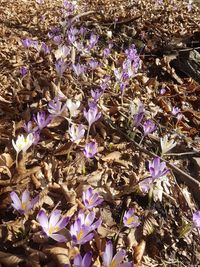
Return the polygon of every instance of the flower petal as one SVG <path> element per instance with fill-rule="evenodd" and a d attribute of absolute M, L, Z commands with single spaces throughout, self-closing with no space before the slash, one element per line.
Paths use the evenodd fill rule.
<path fill-rule="evenodd" d="M 53 211 L 52 211 L 49 221 L 49 226 L 55 227 L 59 220 L 61 215 L 61 211 L 59 210 L 55 210 Z"/>
<path fill-rule="evenodd" d="M 10 195 L 11 198 L 13 202 L 12 206 L 17 210 L 21 209 L 21 201 L 18 196 L 15 192 L 11 192 Z"/>
<path fill-rule="evenodd" d="M 104 267 L 109 267 L 112 261 L 113 255 L 113 245 L 111 240 L 107 242 L 106 245 L 105 252 L 104 252 L 102 257 L 104 265 L 106 266 Z"/>
<path fill-rule="evenodd" d="M 22 203 L 28 203 L 30 198 L 30 193 L 27 189 L 23 192 L 22 197 Z"/>
<path fill-rule="evenodd" d="M 66 237 L 60 234 L 51 234 L 50 237 L 58 242 L 64 242 L 68 239 Z"/>
<path fill-rule="evenodd" d="M 48 218 L 46 214 L 43 210 L 40 210 L 37 216 L 37 220 L 38 220 L 40 224 L 43 229 L 48 229 Z"/>

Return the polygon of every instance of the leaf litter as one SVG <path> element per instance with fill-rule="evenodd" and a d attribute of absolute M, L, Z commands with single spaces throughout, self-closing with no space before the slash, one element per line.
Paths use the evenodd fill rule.
<path fill-rule="evenodd" d="M 199 239 L 200 217 L 199 204 L 200 196 L 199 157 L 200 153 L 199 124 L 200 118 L 199 29 L 200 23 L 198 2 L 186 1 L 147 1 L 117 1 L 113 0 L 75 1 L 24 0 L 20 2 L 1 1 L 0 36 L 0 87 L 0 208 L 1 219 L 0 224 L 0 266 L 75 266 L 75 261 L 87 261 L 77 266 L 120 266 L 121 262 L 112 260 L 113 254 L 120 253 L 125 254 L 124 266 L 171 266 L 198 266 L 200 262 L 200 250 Z M 138 218 L 139 225 L 131 223 Z M 49 226 L 45 224 L 48 216 Z"/>

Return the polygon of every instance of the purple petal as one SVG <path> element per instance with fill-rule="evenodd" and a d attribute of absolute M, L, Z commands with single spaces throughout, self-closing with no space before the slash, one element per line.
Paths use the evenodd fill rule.
<path fill-rule="evenodd" d="M 22 195 L 22 203 L 26 203 L 29 202 L 30 196 L 30 192 L 27 190 L 25 190 Z"/>
<path fill-rule="evenodd" d="M 95 217 L 95 213 L 93 212 L 91 212 L 86 216 L 85 223 L 86 226 L 90 226 L 93 222 Z"/>
<path fill-rule="evenodd" d="M 82 245 L 80 244 L 85 244 L 87 242 L 91 241 L 93 239 L 94 235 L 93 233 L 87 235 L 81 239 L 80 240 L 78 243 L 78 244 Z"/>
<path fill-rule="evenodd" d="M 74 263 L 73 261 L 74 265 L 74 266 L 81 267 L 82 265 L 82 258 L 80 254 L 77 254 L 74 258 Z M 86 266 L 87 266 L 87 265 L 86 264 Z"/>
<path fill-rule="evenodd" d="M 43 210 L 40 210 L 37 216 L 37 220 L 38 220 L 43 229 L 48 229 L 48 218 L 46 214 Z"/>
<path fill-rule="evenodd" d="M 21 202 L 18 196 L 15 192 L 11 192 L 10 195 L 11 198 L 13 202 L 12 206 L 17 210 L 21 209 Z"/>
<path fill-rule="evenodd" d="M 104 267 L 109 267 L 112 261 L 113 255 L 113 245 L 111 240 L 107 242 L 106 245 L 105 252 L 104 252 L 102 257 L 104 265 L 106 266 Z"/>
<path fill-rule="evenodd" d="M 120 267 L 133 267 L 135 265 L 131 262 L 126 262 L 128 263 L 123 263 L 118 266 Z"/>
<path fill-rule="evenodd" d="M 68 223 L 70 218 L 69 217 L 65 217 L 61 219 L 57 224 L 57 225 L 60 229 L 60 230 L 64 228 Z"/>
<path fill-rule="evenodd" d="M 117 252 L 113 259 L 113 261 L 116 261 L 117 265 L 121 263 L 123 260 L 126 254 L 125 250 L 121 250 Z"/>
<path fill-rule="evenodd" d="M 66 237 L 60 234 L 51 234 L 50 237 L 58 242 L 64 242 L 68 239 Z"/>
<path fill-rule="evenodd" d="M 61 211 L 59 210 L 54 210 L 51 214 L 49 221 L 49 226 L 55 227 L 59 220 L 61 215 Z"/>
<path fill-rule="evenodd" d="M 92 252 L 87 252 L 84 256 L 82 262 L 82 266 L 87 267 L 89 267 L 91 265 L 92 257 Z"/>

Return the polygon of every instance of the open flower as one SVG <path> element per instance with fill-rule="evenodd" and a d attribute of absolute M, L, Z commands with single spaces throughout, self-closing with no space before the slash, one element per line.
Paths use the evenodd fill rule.
<path fill-rule="evenodd" d="M 57 97 L 56 96 L 53 100 L 48 103 L 48 111 L 53 117 L 60 116 L 63 114 L 66 109 L 66 104 L 63 105 L 59 98 Z"/>
<path fill-rule="evenodd" d="M 31 201 L 30 196 L 30 192 L 27 190 L 25 190 L 22 194 L 21 200 L 15 192 L 11 192 L 10 195 L 11 198 L 13 202 L 11 205 L 21 214 L 27 214 L 33 207 L 38 201 L 39 199 L 39 195 L 34 198 Z"/>
<path fill-rule="evenodd" d="M 17 154 L 21 151 L 23 151 L 24 154 L 33 143 L 34 143 L 35 139 L 33 134 L 31 133 L 29 133 L 25 138 L 23 134 L 22 136 L 22 134 L 18 136 L 16 141 L 15 143 L 13 139 L 12 142 L 13 146 L 17 153 Z"/>
<path fill-rule="evenodd" d="M 134 214 L 134 210 L 135 209 L 131 208 L 129 210 L 124 213 L 123 220 L 124 225 L 129 228 L 133 228 L 139 226 L 140 224 L 139 217 Z"/>
<path fill-rule="evenodd" d="M 161 162 L 159 157 L 155 157 L 152 162 L 149 162 L 149 171 L 151 175 L 151 176 L 153 179 L 154 180 L 158 178 L 163 176 L 168 173 L 169 170 L 166 168 L 166 164 L 165 162 Z"/>
<path fill-rule="evenodd" d="M 173 138 L 172 140 L 168 140 L 168 136 L 166 135 L 162 138 L 160 138 L 160 142 L 161 146 L 162 154 L 165 154 L 169 151 L 174 147 L 176 146 L 176 142 L 174 142 Z"/>
<path fill-rule="evenodd" d="M 95 216 L 94 212 L 91 212 L 85 216 L 84 211 L 82 210 L 80 210 L 77 219 L 73 225 L 71 225 L 70 230 L 71 235 L 73 243 L 76 244 L 83 244 L 93 239 L 94 234 L 92 233 L 91 232 L 98 228 L 102 222 L 101 218 L 100 220 L 99 218 L 96 222 L 94 222 Z"/>
<path fill-rule="evenodd" d="M 40 210 L 40 211 L 37 216 L 37 219 L 41 226 L 45 235 L 46 235 L 59 242 L 64 242 L 66 241 L 66 237 L 62 235 L 57 233 L 58 232 L 64 228 L 68 223 L 69 221 L 69 217 L 63 217 L 62 219 L 61 215 L 61 211 L 59 210 L 54 210 L 48 218 L 46 214 L 43 210 Z M 59 218 L 61 217 L 61 219 Z"/>
<path fill-rule="evenodd" d="M 51 117 L 49 116 L 46 117 L 46 113 L 44 112 L 38 112 L 36 116 L 33 117 L 37 125 L 39 130 L 41 130 L 47 126 L 50 122 L 51 121 Z"/>
<path fill-rule="evenodd" d="M 59 77 L 63 77 L 62 76 L 65 71 L 67 67 L 67 66 L 63 58 L 60 58 L 60 59 L 56 61 L 55 66 L 56 71 Z"/>
<path fill-rule="evenodd" d="M 102 257 L 103 261 L 104 267 L 133 267 L 133 263 L 131 262 L 122 263 L 125 257 L 125 250 L 122 250 L 122 249 L 116 253 L 116 254 L 113 258 L 113 246 L 112 241 L 108 241 L 106 244 L 105 252 L 104 252 Z"/>
<path fill-rule="evenodd" d="M 95 142 L 91 142 L 89 143 L 88 143 L 85 145 L 84 154 L 87 158 L 93 158 L 97 152 L 97 143 Z"/>
<path fill-rule="evenodd" d="M 91 252 L 87 252 L 82 259 L 82 256 L 79 254 L 77 254 L 74 258 L 74 263 L 73 261 L 74 267 L 89 267 L 91 266 L 92 258 L 92 254 Z"/>
<path fill-rule="evenodd" d="M 193 226 L 199 228 L 200 228 L 200 210 L 198 212 L 197 210 L 194 214 L 193 212 Z"/>
<path fill-rule="evenodd" d="M 83 202 L 86 208 L 88 209 L 92 209 L 92 208 L 97 206 L 101 204 L 103 202 L 103 198 L 101 197 L 100 196 L 98 193 L 94 192 L 94 190 L 90 187 L 85 191 L 83 193 Z"/>
<path fill-rule="evenodd" d="M 71 99 L 67 99 L 66 104 L 67 108 L 68 108 L 70 113 L 70 117 L 77 117 L 77 115 L 78 115 L 80 111 L 78 109 L 80 106 L 80 101 L 73 102 Z"/>
<path fill-rule="evenodd" d="M 71 141 L 74 142 L 78 141 L 84 137 L 85 130 L 83 125 L 81 124 L 80 124 L 77 126 L 76 127 L 73 123 L 69 128 L 69 130 L 68 131 L 71 138 Z"/>
<path fill-rule="evenodd" d="M 147 193 L 152 186 L 153 184 L 153 179 L 151 178 L 147 178 L 143 180 L 139 183 L 139 187 L 140 189 L 143 193 Z"/>

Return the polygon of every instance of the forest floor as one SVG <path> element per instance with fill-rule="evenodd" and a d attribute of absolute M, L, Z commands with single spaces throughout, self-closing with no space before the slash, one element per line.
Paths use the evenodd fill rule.
<path fill-rule="evenodd" d="M 200 266 L 200 191 L 200 9 L 189 1 L 157 0 L 124 1 L 118 0 L 81 0 L 76 2 L 48 0 L 26 1 L 1 0 L 0 11 L 0 266 L 88 266 L 132 266 L 127 263 L 132 262 L 136 266 Z M 118 260 L 109 262 L 112 253 L 107 251 L 112 241 L 113 255 L 123 249 L 124 256 L 124 265 Z M 68 225 L 62 229 L 58 224 L 59 218 L 69 217 Z M 74 264 L 79 256 L 88 255 L 87 264 Z M 51 225 L 44 222 L 46 214 L 51 217 Z M 51 214 L 55 209 L 60 215 L 53 220 Z M 66 241 L 55 240 L 57 231 Z M 83 239 L 84 231 L 91 234 L 89 239 Z M 73 229 L 81 222 L 80 228 L 74 234 Z M 31 198 L 37 198 L 34 205 L 29 199 L 29 192 Z M 96 195 L 97 201 L 90 196 L 89 192 Z M 85 215 L 89 215 L 85 221 L 81 220 Z M 91 263 L 88 252 L 92 254 Z"/>

